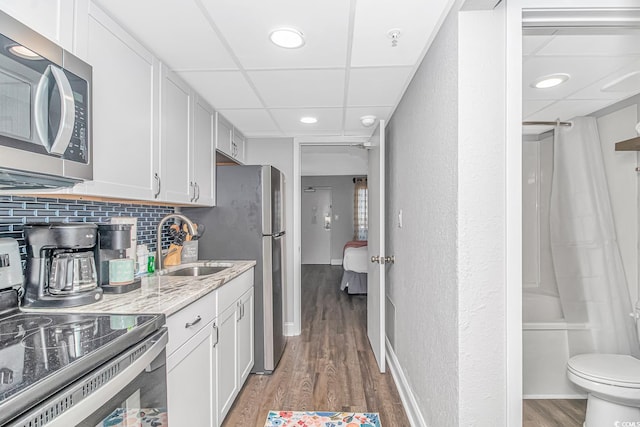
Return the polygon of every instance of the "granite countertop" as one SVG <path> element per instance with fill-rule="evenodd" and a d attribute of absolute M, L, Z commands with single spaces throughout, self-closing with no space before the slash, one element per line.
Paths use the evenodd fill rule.
<path fill-rule="evenodd" d="M 171 276 L 159 274 L 150 275 L 142 278 L 140 289 L 121 294 L 104 294 L 103 299 L 98 302 L 78 307 L 54 309 L 45 309 L 49 312 L 64 313 L 106 313 L 129 314 L 163 314 L 169 316 L 186 306 L 223 285 L 229 281 L 255 266 L 256 261 L 199 261 L 195 263 L 184 264 L 167 268 L 167 272 L 194 265 L 205 266 L 223 266 L 231 264 L 229 268 L 214 274 L 202 277 Z M 25 311 L 45 311 L 41 309 L 21 309 Z"/>

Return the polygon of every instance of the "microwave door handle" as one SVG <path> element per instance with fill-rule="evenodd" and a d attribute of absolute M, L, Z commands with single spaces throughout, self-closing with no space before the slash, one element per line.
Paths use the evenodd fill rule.
<path fill-rule="evenodd" d="M 34 114 L 35 128 L 41 145 L 48 150 L 48 137 L 47 126 L 48 104 L 48 91 L 50 79 L 49 75 L 51 74 L 51 66 L 50 64 L 41 76 L 36 90 Z"/>
<path fill-rule="evenodd" d="M 69 145 L 73 131 L 75 122 L 75 102 L 72 88 L 68 79 L 61 68 L 50 66 L 51 71 L 60 93 L 60 99 L 61 123 L 55 138 L 49 150 L 52 153 L 63 155 Z"/>

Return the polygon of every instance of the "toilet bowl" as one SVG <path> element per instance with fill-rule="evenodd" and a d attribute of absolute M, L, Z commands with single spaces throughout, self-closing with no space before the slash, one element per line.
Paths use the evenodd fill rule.
<path fill-rule="evenodd" d="M 640 360 L 629 355 L 609 354 L 582 354 L 571 358 L 567 364 L 567 374 L 570 381 L 588 392 L 588 399 L 586 417 L 584 427 L 607 427 L 640 426 Z"/>

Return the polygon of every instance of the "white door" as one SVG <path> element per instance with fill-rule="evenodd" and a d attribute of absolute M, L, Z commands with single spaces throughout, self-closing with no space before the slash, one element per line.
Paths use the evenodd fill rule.
<path fill-rule="evenodd" d="M 331 254 L 331 219 L 332 215 L 331 206 L 331 189 L 312 188 L 314 189 L 303 189 L 302 198 L 302 204 L 301 216 L 302 220 L 301 247 L 301 260 L 302 264 L 330 264 Z"/>
<path fill-rule="evenodd" d="M 384 268 L 385 242 L 385 214 L 384 210 L 385 202 L 385 122 L 381 119 L 379 125 L 370 139 L 371 147 L 368 152 L 368 253 L 370 261 L 368 271 L 367 310 L 367 334 L 381 373 L 386 371 L 385 356 L 385 272 Z"/>

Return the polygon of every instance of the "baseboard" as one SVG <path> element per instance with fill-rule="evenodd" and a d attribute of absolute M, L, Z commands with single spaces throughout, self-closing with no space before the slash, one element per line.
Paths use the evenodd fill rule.
<path fill-rule="evenodd" d="M 295 330 L 295 324 L 292 322 L 285 322 L 283 326 L 283 334 L 286 336 L 295 336 L 300 335 L 300 332 Z"/>
<path fill-rule="evenodd" d="M 342 265 L 343 261 L 341 257 L 340 259 L 331 259 L 330 262 L 331 265 Z"/>
<path fill-rule="evenodd" d="M 417 402 L 405 376 L 394 351 L 390 344 L 389 340 L 385 338 L 386 344 L 386 352 L 387 364 L 396 384 L 401 400 L 411 427 L 426 427 L 426 424 L 422 415 L 418 407 Z"/>
<path fill-rule="evenodd" d="M 587 399 L 587 394 L 529 394 L 527 395 L 523 395 L 522 399 Z"/>

